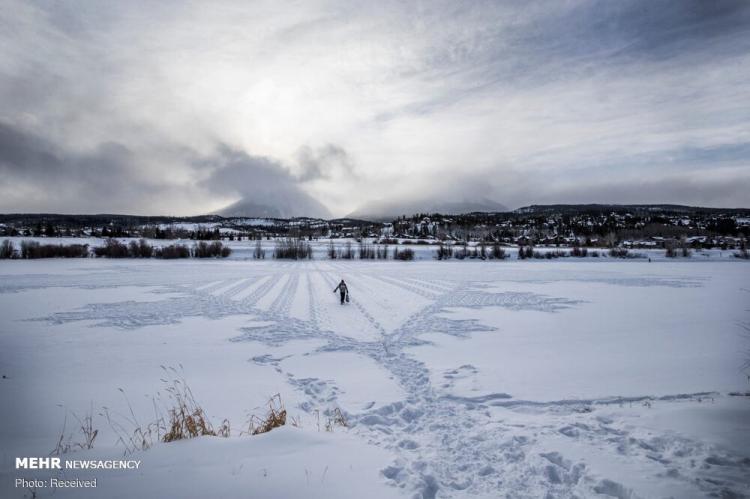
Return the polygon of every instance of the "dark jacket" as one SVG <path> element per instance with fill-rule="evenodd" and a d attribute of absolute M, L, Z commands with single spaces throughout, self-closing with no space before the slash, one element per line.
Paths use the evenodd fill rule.
<path fill-rule="evenodd" d="M 343 294 L 347 293 L 348 291 L 347 285 L 345 284 L 343 280 L 342 280 L 334 290 L 333 289 L 334 292 L 338 290 L 339 291 Z"/>

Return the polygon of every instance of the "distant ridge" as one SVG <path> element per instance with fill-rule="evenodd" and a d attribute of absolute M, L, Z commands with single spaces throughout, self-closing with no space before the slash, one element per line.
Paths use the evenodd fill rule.
<path fill-rule="evenodd" d="M 636 213 L 656 213 L 660 212 L 676 214 L 679 213 L 689 214 L 694 213 L 720 213 L 733 212 L 746 214 L 750 213 L 750 208 L 723 208 L 701 207 L 671 204 L 552 204 L 548 205 L 532 205 L 519 208 L 512 212 L 519 214 L 549 214 L 553 213 L 566 214 L 586 213 L 587 214 L 616 213 L 620 214 L 629 212 Z"/>
<path fill-rule="evenodd" d="M 238 221 L 242 219 L 267 219 L 275 223 L 292 220 L 321 221 L 345 225 L 359 225 L 375 221 L 391 221 L 402 215 L 409 217 L 421 213 L 447 215 L 477 215 L 498 213 L 507 215 L 588 214 L 596 215 L 613 213 L 622 214 L 629 213 L 642 215 L 647 214 L 732 214 L 750 217 L 750 208 L 720 208 L 667 204 L 635 204 L 631 205 L 609 204 L 561 204 L 525 206 L 512 211 L 505 209 L 483 209 L 454 212 L 450 203 L 442 210 L 419 209 L 398 214 L 392 217 L 368 217 L 351 215 L 339 218 L 300 215 L 287 217 L 266 215 L 256 216 L 210 214 L 193 216 L 147 215 L 105 214 L 17 213 L 0 214 L 0 224 L 23 222 L 29 223 L 46 222 L 97 224 L 113 223 L 122 225 L 165 224 L 185 222 L 200 224 L 205 224 L 227 220 Z M 482 205 L 482 208 L 490 208 L 493 206 Z"/>
<path fill-rule="evenodd" d="M 484 198 L 474 200 L 454 201 L 444 201 L 439 199 L 417 200 L 398 203 L 385 201 L 375 201 L 367 203 L 353 212 L 347 215 L 347 218 L 374 220 L 391 220 L 404 215 L 408 216 L 419 213 L 437 213 L 447 215 L 455 215 L 476 212 L 505 212 L 509 211 L 506 206 L 494 201 Z"/>

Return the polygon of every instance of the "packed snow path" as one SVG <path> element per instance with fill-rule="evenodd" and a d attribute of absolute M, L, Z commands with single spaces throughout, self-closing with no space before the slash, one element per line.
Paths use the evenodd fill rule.
<path fill-rule="evenodd" d="M 296 408 L 301 414 L 330 413 L 336 406 L 347 414 L 355 434 L 395 455 L 380 471 L 386 481 L 415 497 L 583 497 L 598 494 L 616 497 L 736 497 L 750 493 L 750 455 L 687 432 L 657 431 L 632 422 L 663 410 L 690 408 L 729 400 L 727 392 L 743 388 L 738 324 L 748 321 L 748 293 L 741 283 L 750 274 L 745 263 L 689 264 L 514 262 L 266 262 L 120 264 L 66 275 L 38 273 L 19 274 L 0 282 L 0 293 L 51 287 L 111 288 L 121 286 L 148 287 L 157 297 L 150 300 L 107 301 L 41 315 L 33 320 L 58 326 L 83 321 L 93 326 L 128 330 L 176 323 L 190 317 L 248 316 L 250 324 L 242 327 L 230 340 L 267 346 L 249 360 L 283 375 L 302 399 Z M 346 371 L 341 377 L 299 375 L 295 359 L 273 354 L 275 348 L 308 339 L 313 348 L 303 357 L 350 354 L 374 362 L 402 391 L 398 400 L 376 400 L 354 407 L 345 404 Z M 341 306 L 332 290 L 342 277 L 347 281 L 352 303 Z M 354 387 L 365 400 L 373 387 L 365 384 Z"/>

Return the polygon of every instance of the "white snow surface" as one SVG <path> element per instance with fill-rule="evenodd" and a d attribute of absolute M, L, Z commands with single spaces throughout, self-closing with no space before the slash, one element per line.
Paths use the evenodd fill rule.
<path fill-rule="evenodd" d="M 65 478 L 97 478 L 97 489 L 36 489 L 36 497 L 252 498 L 444 497 L 741 497 L 750 495 L 750 395 L 748 372 L 742 368 L 750 343 L 750 264 L 736 259 L 696 258 L 676 261 L 594 259 L 542 261 L 258 261 L 237 259 L 200 261 L 89 260 L 0 261 L 0 497 L 30 497 L 31 491 L 13 486 L 15 478 L 49 478 L 55 471 L 15 469 L 15 457 L 48 455 L 63 432 L 80 442 L 76 417 L 91 411 L 98 434 L 93 449 L 67 452 L 62 459 L 121 459 L 125 450 L 103 410 L 125 427 L 133 419 L 143 426 L 156 419 L 153 406 L 168 407 L 165 381 L 183 377 L 216 429 L 227 418 L 232 429 L 230 438 L 206 437 L 154 445 L 126 456 L 143 462 L 139 470 L 65 472 Z M 299 422 L 258 436 L 247 435 L 249 416 L 263 414 L 272 395 L 280 394 L 290 417 Z M 342 307 L 332 289 L 342 277 L 347 281 L 352 301 Z M 348 427 L 324 428 L 337 408 L 346 416 Z"/>

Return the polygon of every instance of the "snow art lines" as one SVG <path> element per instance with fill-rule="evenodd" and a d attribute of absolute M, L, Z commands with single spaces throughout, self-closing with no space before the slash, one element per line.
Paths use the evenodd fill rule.
<path fill-rule="evenodd" d="M 312 262 L 277 264 L 182 266 L 170 274 L 165 267 L 132 264 L 136 270 L 80 274 L 76 276 L 21 275 L 2 285 L 1 292 L 16 292 L 36 286 L 128 286 L 147 289 L 148 298 L 95 303 L 33 319 L 56 325 L 83 320 L 95 326 L 112 326 L 125 330 L 178 322 L 191 317 L 220 318 L 230 316 L 248 317 L 248 324 L 226 334 L 233 341 L 278 346 L 297 340 L 317 340 L 315 349 L 305 354 L 346 352 L 366 357 L 384 370 L 403 389 L 403 399 L 357 411 L 341 405 L 342 395 L 339 380 L 294 375 L 284 356 L 257 354 L 250 361 L 280 372 L 304 400 L 297 409 L 311 414 L 340 407 L 360 438 L 391 451 L 397 457 L 381 471 L 387 481 L 420 498 L 464 496 L 562 497 L 587 496 L 599 493 L 617 497 L 635 497 L 624 483 L 594 474 L 586 464 L 560 452 L 539 449 L 542 437 L 570 443 L 591 443 L 615 456 L 630 456 L 643 466 L 687 483 L 701 494 L 719 496 L 734 479 L 734 471 L 750 469 L 749 463 L 684 438 L 667 440 L 640 432 L 596 414 L 592 407 L 670 399 L 601 397 L 597 399 L 544 402 L 515 399 L 512 387 L 499 386 L 471 397 L 452 394 L 446 390 L 461 382 L 470 382 L 479 370 L 470 364 L 440 371 L 438 378 L 413 354 L 412 347 L 426 344 L 434 333 L 464 338 L 482 334 L 501 335 L 508 332 L 480 321 L 464 312 L 490 308 L 558 315 L 590 305 L 583 300 L 510 289 L 509 282 L 519 282 L 519 273 L 504 266 L 445 265 L 438 275 L 430 263 Z M 591 282 L 623 287 L 644 286 L 695 288 L 702 286 L 705 279 L 662 276 L 577 275 L 553 272 L 534 274 L 523 282 Z M 711 484 L 709 468 L 694 471 L 699 456 L 708 456 L 704 465 L 730 471 L 721 483 Z M 352 292 L 350 304 L 342 306 L 332 290 L 343 274 Z M 711 395 L 704 393 L 684 396 L 687 401 Z M 696 476 L 705 480 L 690 482 Z"/>

